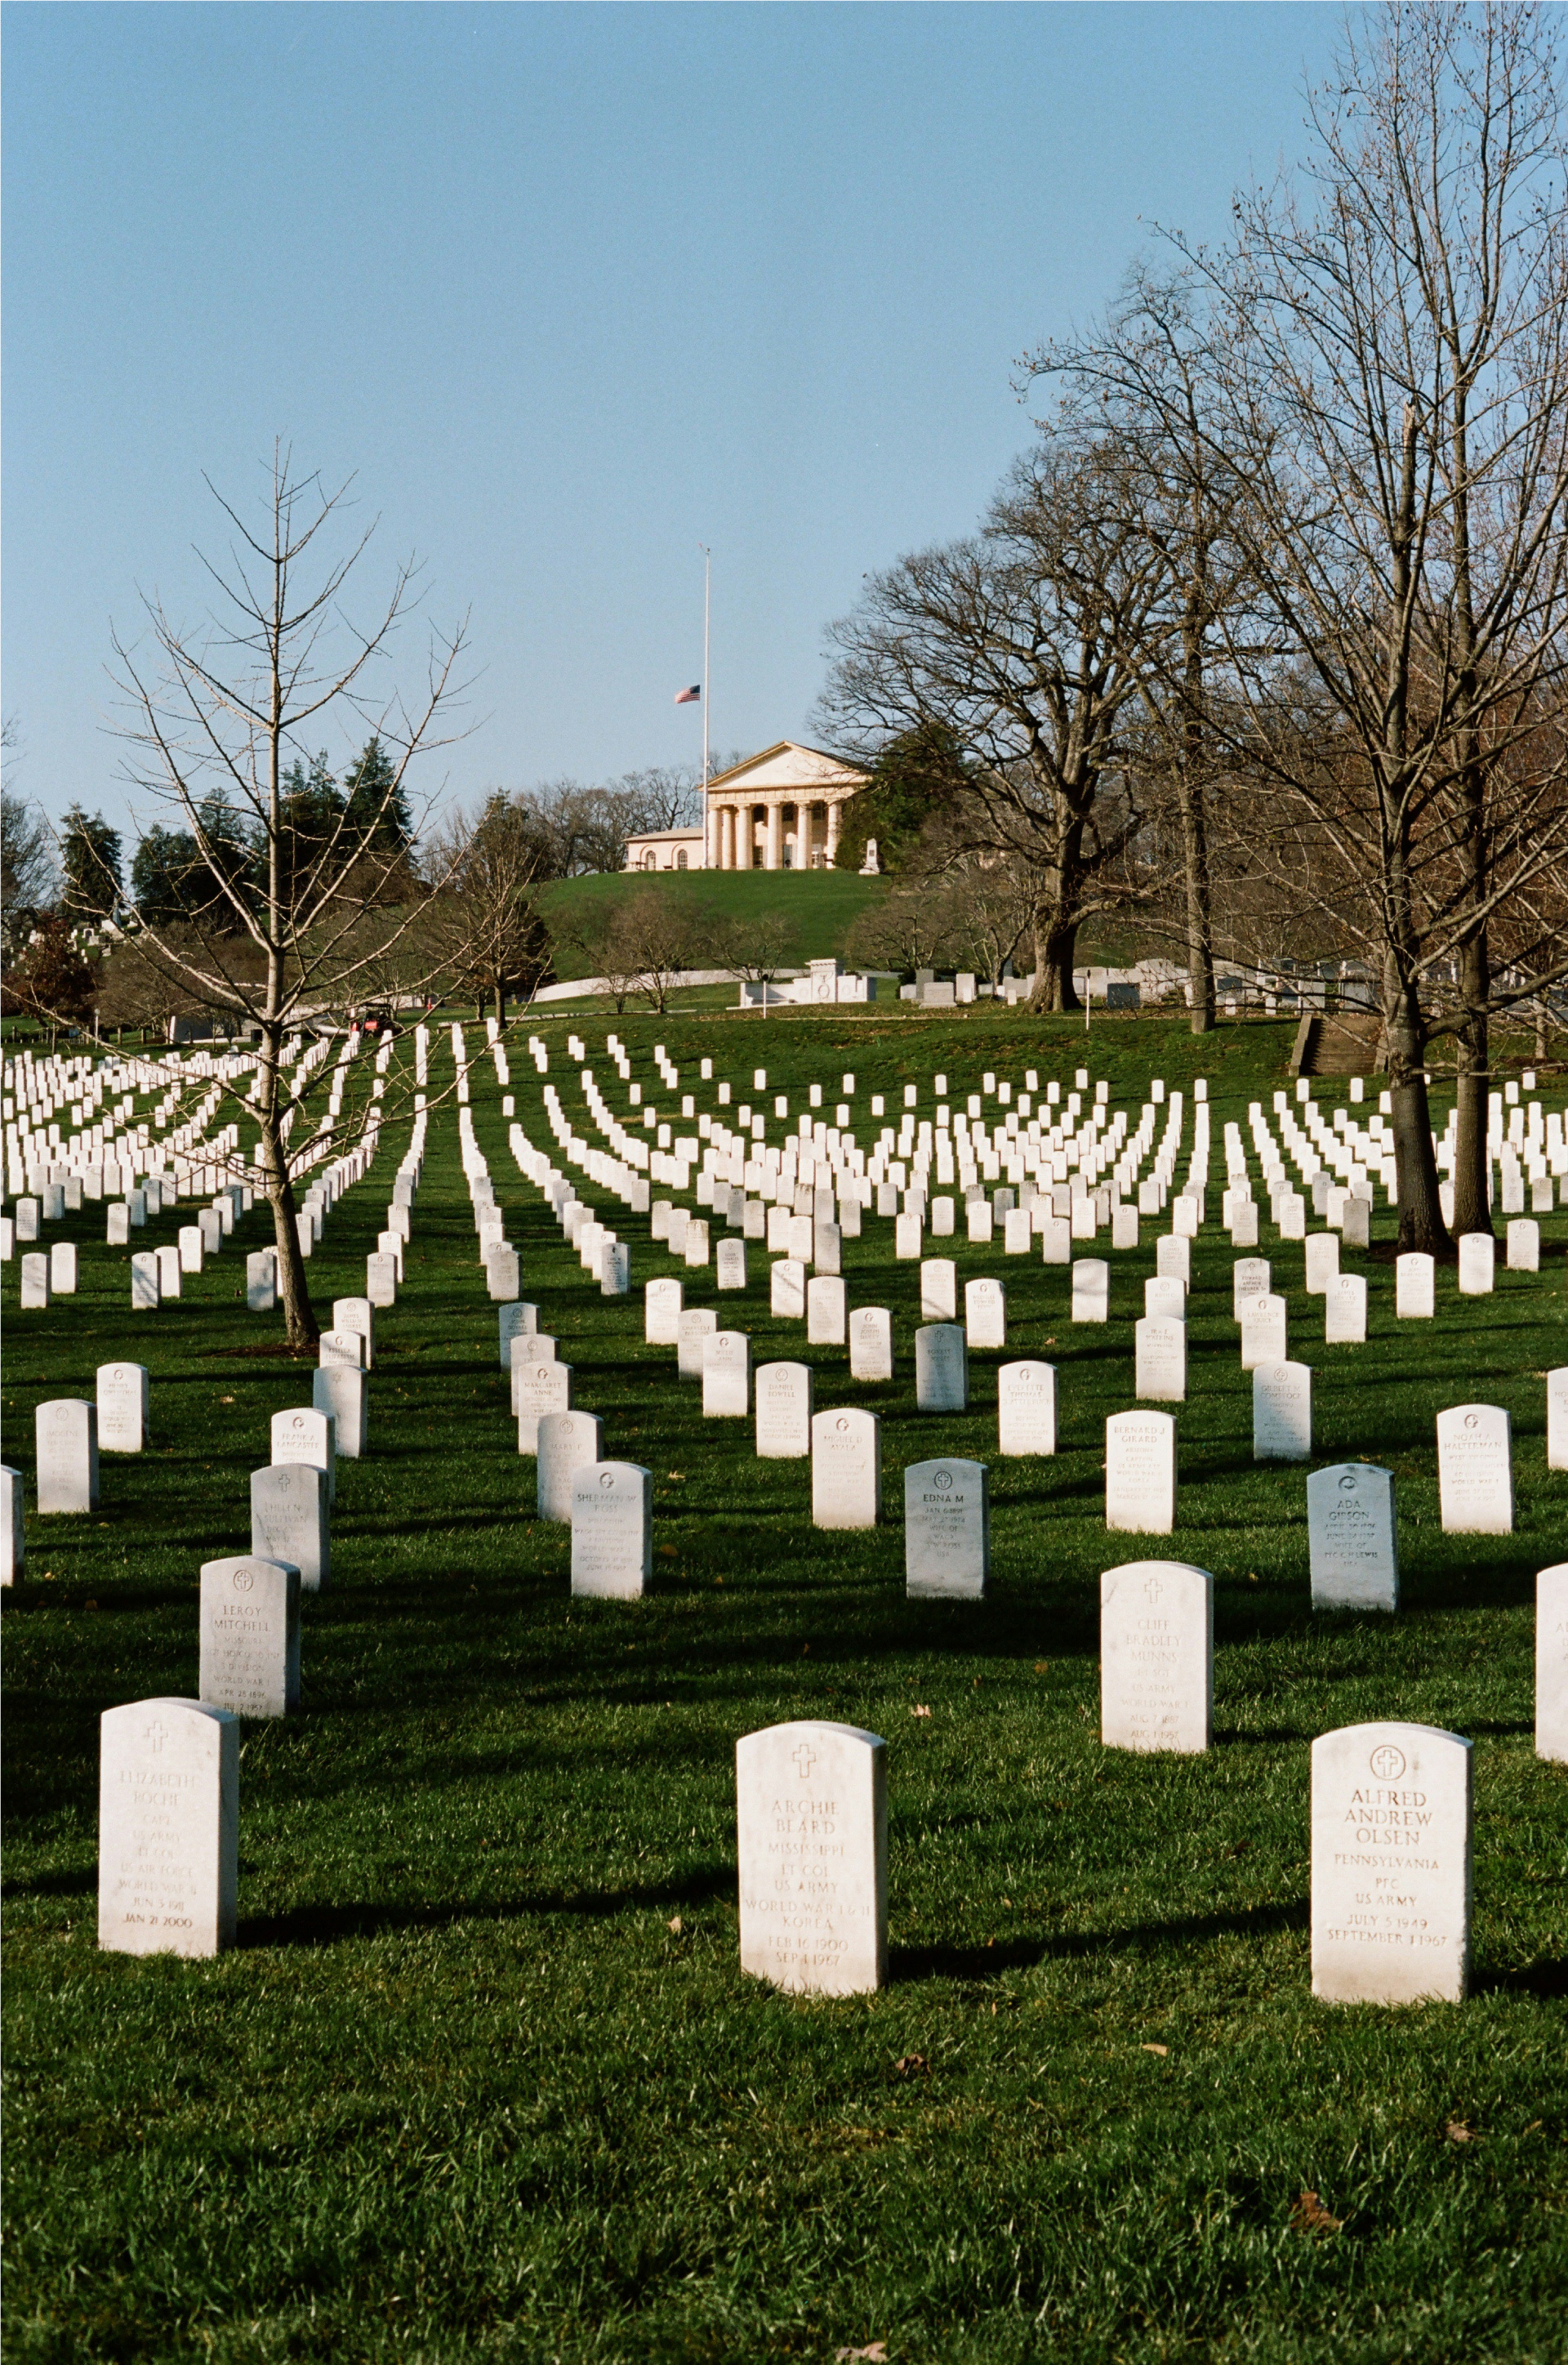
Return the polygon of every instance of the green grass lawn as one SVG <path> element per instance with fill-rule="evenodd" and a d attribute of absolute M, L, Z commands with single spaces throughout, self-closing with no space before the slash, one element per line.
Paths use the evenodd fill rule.
<path fill-rule="evenodd" d="M 590 875 L 558 882 L 540 891 L 539 903 L 554 937 L 555 974 L 563 981 L 595 973 L 590 958 L 568 941 L 571 925 L 583 924 L 586 913 L 648 889 L 682 894 L 702 909 L 733 920 L 777 911 L 795 932 L 786 960 L 791 966 L 842 954 L 849 927 L 866 906 L 886 891 L 887 882 L 836 870 L 790 872 Z"/>
<path fill-rule="evenodd" d="M 1545 1270 L 1460 1307 L 1444 1272 L 1435 1324 L 1393 1323 L 1389 1213 L 1379 1212 L 1368 1345 L 1327 1350 L 1302 1293 L 1302 1248 L 1263 1239 L 1315 1382 L 1317 1463 L 1365 1454 L 1397 1474 L 1404 1608 L 1396 1620 L 1310 1615 L 1302 1469 L 1254 1466 L 1223 1232 L 1196 1246 L 1178 1532 L 1155 1543 L 1103 1531 L 1103 1421 L 1131 1401 L 1132 1334 L 1154 1245 L 1113 1259 L 1111 1323 L 1070 1328 L 1065 1272 L 955 1242 L 960 1275 L 1005 1279 L 1012 1353 L 1042 1351 L 1059 1366 L 1061 1446 L 1051 1462 L 995 1456 L 995 1354 L 971 1355 L 971 1411 L 941 1420 L 913 1411 L 917 1267 L 891 1261 L 890 1223 L 845 1246 L 850 1302 L 894 1308 L 896 1382 L 875 1389 L 767 1312 L 767 1257 L 753 1243 L 748 1295 L 719 1301 L 755 1347 L 814 1363 L 817 1404 L 866 1403 L 882 1414 L 886 1523 L 873 1535 L 813 1533 L 806 1464 L 756 1462 L 748 1424 L 705 1423 L 668 1351 L 643 1345 L 640 1283 L 675 1269 L 641 1220 L 608 1212 L 633 1248 L 633 1299 L 602 1301 L 513 1165 L 492 1068 L 475 1069 L 475 1124 L 535 1299 L 613 1453 L 654 1471 L 655 1592 L 640 1604 L 571 1603 L 566 1531 L 533 1523 L 532 1464 L 517 1456 L 449 1104 L 434 1114 L 401 1305 L 381 1318 L 366 1462 L 340 1464 L 330 1594 L 306 1604 L 302 1714 L 244 1732 L 238 1946 L 209 1964 L 99 1955 L 95 1945 L 96 1726 L 107 1705 L 196 1688 L 197 1564 L 248 1545 L 248 1485 L 274 1409 L 309 1399 L 306 1366 L 232 1351 L 280 1333 L 242 1308 L 242 1250 L 266 1238 L 257 1214 L 174 1308 L 131 1317 L 127 1261 L 84 1216 L 82 1294 L 42 1315 L 17 1310 L 17 1264 L 5 1267 L 6 1459 L 31 1472 L 33 1407 L 127 1355 L 152 1368 L 152 1450 L 105 1459 L 97 1518 L 28 1519 L 29 1573 L 6 1601 L 7 2356 L 39 2360 L 818 2360 L 885 2341 L 888 2362 L 1561 2359 L 1568 2270 L 1568 1816 L 1564 1775 L 1532 1754 L 1532 1580 L 1568 1553 L 1568 1475 L 1545 1471 L 1542 1372 L 1564 1360 L 1565 1215 L 1547 1220 Z M 1449 1726 L 1475 1741 L 1474 1994 L 1462 2007 L 1334 2010 L 1308 1994 L 1308 1746 L 1319 1731 L 1378 1715 Z M 738 1974 L 733 1749 L 747 1730 L 806 1715 L 868 1726 L 889 1742 L 890 1980 L 875 1998 L 787 1999 Z M 955 1091 L 1086 1065 L 1137 1111 L 1148 1076 L 1210 1076 L 1215 1131 L 1281 1082 L 1291 1026 L 1230 1027 L 1204 1044 L 1154 1018 L 1082 1027 L 983 1009 L 949 1018 L 701 1015 L 619 1022 L 646 1088 L 658 1039 L 699 1099 L 701 1055 L 747 1099 L 755 1062 L 790 1097 L 852 1067 L 862 1139 L 870 1095 L 947 1069 Z M 1215 1575 L 1215 1746 L 1201 1760 L 1109 1754 L 1098 1743 L 1098 1571 L 1156 1552 Z M 901 1468 L 940 1450 L 990 1462 L 993 1569 L 983 1606 L 906 1602 Z M 1472 1397 L 1511 1410 L 1518 1514 L 1510 1539 L 1445 1539 L 1438 1519 L 1433 1416 Z M 394 1127 L 372 1177 L 340 1205 L 308 1272 L 319 1296 L 359 1290 L 406 1132 Z M 550 1018 L 551 1079 L 588 1132 L 566 1026 Z M 550 1145 L 521 1043 L 511 1059 L 520 1117 Z M 598 1018 L 586 1032 L 599 1086 L 624 1109 Z M 1338 2225 L 1302 2223 L 1305 2191 Z"/>

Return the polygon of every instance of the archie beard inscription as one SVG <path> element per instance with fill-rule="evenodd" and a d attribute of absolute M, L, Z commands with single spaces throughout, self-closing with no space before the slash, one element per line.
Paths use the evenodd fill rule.
<path fill-rule="evenodd" d="M 879 1987 L 885 1959 L 885 1746 L 878 1737 L 841 1725 L 796 1723 L 745 1736 L 736 1747 L 742 1968 L 790 1990 L 845 1995 Z"/>

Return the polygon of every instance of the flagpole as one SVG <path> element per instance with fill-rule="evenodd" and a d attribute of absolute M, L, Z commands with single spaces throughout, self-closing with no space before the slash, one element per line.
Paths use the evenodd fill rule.
<path fill-rule="evenodd" d="M 703 722 L 703 760 L 704 819 L 705 831 L 707 823 L 706 796 L 710 773 L 710 728 L 709 723 L 710 689 L 711 548 L 700 544 L 705 559 L 704 582 L 704 634 L 701 697 Z"/>

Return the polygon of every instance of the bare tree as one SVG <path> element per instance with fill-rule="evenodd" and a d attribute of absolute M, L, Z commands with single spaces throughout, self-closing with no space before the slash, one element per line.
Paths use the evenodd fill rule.
<path fill-rule="evenodd" d="M 0 947 L 8 961 L 25 942 L 38 918 L 57 902 L 61 886 L 52 835 L 42 813 L 18 790 L 15 781 L 20 756 L 20 729 L 12 715 L 0 723 L 0 751 L 4 759 L 4 776 L 0 790 Z"/>
<path fill-rule="evenodd" d="M 1153 622 L 1168 592 L 1168 560 L 1144 532 L 1125 459 L 1103 443 L 1053 438 L 1014 470 L 979 538 L 913 555 L 873 579 L 859 610 L 830 629 L 837 654 L 821 707 L 825 728 L 865 752 L 921 726 L 946 731 L 971 760 L 949 810 L 954 835 L 978 853 L 1002 856 L 1032 886 L 1031 927 L 1037 951 L 1034 1006 L 1056 1011 L 1079 1007 L 1072 974 L 1078 933 L 1086 922 L 1143 893 L 1128 865 L 1143 821 L 1119 749 L 1126 711 L 1139 696 Z"/>
<path fill-rule="evenodd" d="M 415 965 L 480 1003 L 490 999 L 498 1023 L 505 1025 L 507 995 L 530 992 L 553 974 L 549 934 L 537 908 L 534 892 L 548 857 L 530 814 L 520 801 L 496 792 L 474 819 L 457 815 L 430 838 L 428 864 L 440 883 L 425 903 L 410 934 Z"/>
<path fill-rule="evenodd" d="M 1488 974 L 1487 936 L 1501 914 L 1559 869 L 1568 846 L 1557 779 L 1509 764 L 1560 690 L 1568 578 L 1568 246 L 1564 235 L 1560 93 L 1548 19 L 1529 6 L 1453 7 L 1416 0 L 1351 20 L 1332 80 L 1312 103 L 1309 188 L 1256 190 L 1238 202 L 1237 245 L 1222 257 L 1188 252 L 1215 293 L 1213 383 L 1222 391 L 1213 434 L 1247 493 L 1235 516 L 1255 579 L 1279 625 L 1277 655 L 1230 667 L 1249 728 L 1235 751 L 1267 790 L 1254 814 L 1260 840 L 1277 809 L 1281 890 L 1305 838 L 1341 924 L 1361 928 L 1383 985 L 1404 1248 L 1444 1247 L 1424 1072 L 1434 1026 L 1459 1032 L 1460 1137 L 1454 1220 L 1462 1229 L 1484 1226 L 1485 1021 L 1568 959 L 1560 942 L 1531 980 L 1503 987 Z M 1459 1003 L 1450 1019 L 1429 1005 L 1450 973 Z"/>
<path fill-rule="evenodd" d="M 690 895 L 652 884 L 627 898 L 620 906 L 618 916 L 626 958 L 636 962 L 635 991 L 642 994 L 655 1012 L 664 1013 L 683 972 L 696 964 L 705 940 L 701 911 Z"/>
<path fill-rule="evenodd" d="M 927 880 L 918 879 L 899 885 L 858 914 L 846 939 L 846 955 L 857 967 L 905 972 L 946 963 L 954 947 L 953 927 L 946 898 L 933 892 Z"/>
<path fill-rule="evenodd" d="M 403 853 L 386 848 L 384 824 L 404 794 L 410 764 L 438 745 L 457 683 L 465 631 L 431 634 L 420 689 L 406 701 L 389 677 L 390 643 L 412 610 L 418 584 L 412 563 L 400 564 L 369 624 L 354 623 L 344 605 L 373 527 L 330 554 L 329 530 L 341 529 L 348 488 L 327 489 L 318 476 L 297 476 L 281 446 L 270 467 L 261 521 L 255 528 L 212 488 L 235 537 L 223 566 L 202 561 L 217 594 L 218 611 L 196 629 L 180 625 L 156 597 L 146 600 L 150 656 L 114 640 L 120 682 L 131 707 L 129 780 L 178 814 L 212 883 L 210 899 L 193 898 L 179 929 L 142 925 L 138 947 L 175 985 L 253 1031 L 260 1047 L 256 1097 L 225 1087 L 260 1133 L 263 1182 L 274 1214 L 280 1288 L 290 1343 L 304 1348 L 318 1336 L 298 1243 L 288 1140 L 302 1093 L 285 1067 L 285 1038 L 315 1011 L 350 1006 L 407 935 L 419 906 L 386 907 L 380 900 L 381 873 Z M 358 741 L 369 728 L 386 757 L 378 792 L 331 813 L 302 851 L 285 812 L 285 768 L 339 720 Z M 250 859 L 236 861 L 235 829 L 242 830 Z"/>
<path fill-rule="evenodd" d="M 767 1007 L 767 987 L 783 973 L 797 947 L 798 932 L 795 925 L 782 913 L 764 908 L 750 908 L 735 915 L 712 914 L 705 930 L 713 964 L 730 969 L 738 979 L 763 987 L 761 1005 L 765 1016 Z"/>

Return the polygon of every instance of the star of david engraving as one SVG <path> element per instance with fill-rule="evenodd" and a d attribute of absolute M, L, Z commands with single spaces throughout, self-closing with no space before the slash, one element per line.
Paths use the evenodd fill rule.
<path fill-rule="evenodd" d="M 808 1781 L 812 1768 L 817 1761 L 817 1754 L 812 1750 L 809 1744 L 803 1742 L 792 1754 L 792 1761 L 796 1764 L 801 1780 L 804 1783 Z"/>

